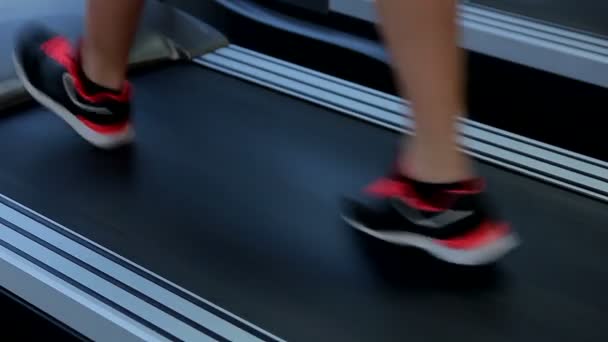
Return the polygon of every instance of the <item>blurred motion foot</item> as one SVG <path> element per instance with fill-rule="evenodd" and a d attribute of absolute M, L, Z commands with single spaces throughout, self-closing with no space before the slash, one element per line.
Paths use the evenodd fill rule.
<path fill-rule="evenodd" d="M 130 143 L 135 138 L 130 121 L 130 86 L 126 81 L 121 90 L 113 90 L 97 85 L 86 77 L 80 66 L 78 49 L 75 49 L 68 39 L 58 35 L 40 25 L 28 25 L 18 34 L 14 56 L 14 61 L 17 74 L 27 90 L 35 99 L 60 117 L 84 139 L 97 147 L 109 149 Z"/>
<path fill-rule="evenodd" d="M 487 200 L 483 198 L 484 185 L 482 180 L 476 179 L 447 184 L 431 184 L 418 182 L 396 173 L 386 178 L 381 179 L 371 184 L 362 195 L 344 200 L 343 218 L 352 227 L 375 238 L 394 244 L 418 248 L 446 262 L 462 265 L 481 265 L 491 263 L 499 259 L 518 245 L 518 238 L 508 225 L 494 217 L 487 208 Z"/>

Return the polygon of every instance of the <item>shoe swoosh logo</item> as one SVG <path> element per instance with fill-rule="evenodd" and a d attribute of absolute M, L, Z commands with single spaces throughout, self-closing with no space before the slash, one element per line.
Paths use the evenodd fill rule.
<path fill-rule="evenodd" d="M 432 217 L 425 217 L 417 210 L 409 206 L 398 199 L 393 199 L 391 202 L 394 208 L 408 220 L 414 224 L 428 228 L 439 229 L 447 226 L 463 219 L 474 214 L 474 211 L 464 211 L 448 209 Z"/>
<path fill-rule="evenodd" d="M 63 74 L 63 84 L 67 94 L 70 99 L 75 105 L 84 110 L 88 112 L 105 115 L 112 115 L 112 112 L 108 108 L 95 106 L 81 102 L 78 98 L 76 91 L 73 77 L 67 72 Z"/>

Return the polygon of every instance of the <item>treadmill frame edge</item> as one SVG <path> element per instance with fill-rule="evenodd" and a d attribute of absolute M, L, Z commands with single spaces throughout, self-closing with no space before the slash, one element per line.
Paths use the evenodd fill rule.
<path fill-rule="evenodd" d="M 105 304 L 96 300 L 90 295 L 73 285 L 67 280 L 59 277 L 46 267 L 42 261 L 23 250 L 27 248 L 17 246 L 3 235 L 0 239 L 0 272 L 2 276 L 2 287 L 7 291 L 17 296 L 46 314 L 69 327 L 83 336 L 92 340 L 108 339 L 118 341 L 137 341 L 160 340 L 160 336 L 126 317 Z M 6 225 L 0 223 L 0 230 L 10 230 Z"/>
<path fill-rule="evenodd" d="M 145 269 L 18 203 L 0 194 L 0 262 L 1 286 L 11 293 L 82 335 L 93 340 L 142 341 L 194 340 L 201 341 L 227 341 L 236 340 L 259 341 L 282 341 L 281 339 Z"/>
<path fill-rule="evenodd" d="M 460 8 L 460 23 L 462 31 L 462 47 L 469 50 L 554 73 L 577 80 L 608 88 L 608 40 L 547 24 L 537 20 L 508 14 L 474 5 L 462 4 Z M 377 21 L 373 0 L 329 0 L 331 11 L 374 23 Z"/>
<path fill-rule="evenodd" d="M 195 58 L 194 62 L 204 66 L 322 106 L 353 117 L 399 132 L 411 134 L 413 125 L 410 104 L 398 97 L 387 94 L 247 49 L 232 45 L 214 52 Z M 464 118 L 461 122 L 461 130 L 463 134 L 462 147 L 464 151 L 485 162 L 538 179 L 599 200 L 608 202 L 608 163 L 486 125 Z"/>

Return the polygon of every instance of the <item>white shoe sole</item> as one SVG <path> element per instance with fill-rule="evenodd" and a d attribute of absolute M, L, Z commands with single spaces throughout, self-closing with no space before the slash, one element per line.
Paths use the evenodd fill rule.
<path fill-rule="evenodd" d="M 130 124 L 118 133 L 105 134 L 94 131 L 82 122 L 74 115 L 62 105 L 51 98 L 32 85 L 25 74 L 23 68 L 16 55 L 13 52 L 13 60 L 17 76 L 21 81 L 28 92 L 36 100 L 42 105 L 57 115 L 71 127 L 84 139 L 96 147 L 104 149 L 112 149 L 129 144 L 135 139 L 135 134 Z"/>
<path fill-rule="evenodd" d="M 447 247 L 437 243 L 431 238 L 416 234 L 404 232 L 382 233 L 372 230 L 357 222 L 343 215 L 343 219 L 352 227 L 364 233 L 381 240 L 397 245 L 413 247 L 423 250 L 441 260 L 454 264 L 470 266 L 478 266 L 492 263 L 499 259 L 518 246 L 520 242 L 518 237 L 512 233 L 491 243 L 475 249 L 456 249 Z"/>

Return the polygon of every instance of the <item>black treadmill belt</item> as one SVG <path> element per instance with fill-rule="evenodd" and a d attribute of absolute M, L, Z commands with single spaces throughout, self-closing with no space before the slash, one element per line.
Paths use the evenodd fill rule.
<path fill-rule="evenodd" d="M 481 165 L 500 207 L 522 233 L 524 246 L 497 267 L 475 270 L 450 267 L 419 254 L 367 240 L 340 223 L 338 208 L 339 195 L 354 190 L 383 173 L 392 159 L 398 136 L 384 130 L 201 67 L 180 65 L 136 78 L 137 145 L 117 152 L 102 152 L 89 147 L 46 110 L 36 108 L 5 119 L 0 124 L 0 150 L 4 160 L 0 173 L 0 192 L 20 202 L 288 341 L 431 341 L 457 338 L 474 341 L 553 340 L 601 341 L 608 334 L 604 321 L 608 310 L 608 268 L 604 266 L 608 256 L 608 206 L 486 165 Z"/>

